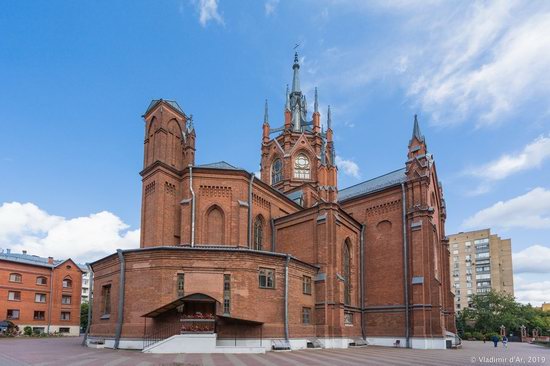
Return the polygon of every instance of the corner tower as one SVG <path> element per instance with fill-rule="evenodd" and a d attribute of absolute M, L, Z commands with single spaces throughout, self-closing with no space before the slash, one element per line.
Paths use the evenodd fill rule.
<path fill-rule="evenodd" d="M 284 118 L 283 126 L 271 129 L 266 102 L 263 127 L 261 166 L 261 179 L 275 188 L 290 196 L 305 207 L 309 207 L 320 201 L 331 202 L 336 202 L 337 194 L 337 168 L 335 162 L 335 154 L 330 107 L 327 113 L 327 132 L 322 131 L 318 106 L 318 94 L 316 88 L 314 96 L 314 109 L 310 120 L 308 117 L 307 100 L 300 87 L 300 66 L 297 52 L 292 66 L 293 72 L 292 89 L 287 88 L 285 97 Z"/>
<path fill-rule="evenodd" d="M 144 156 L 144 166 L 140 174 L 142 178 L 142 199 L 141 230 L 140 247 L 147 247 L 165 245 L 175 245 L 180 243 L 180 210 L 179 203 L 181 199 L 181 177 L 184 169 L 190 165 L 194 165 L 195 155 L 195 142 L 196 136 L 191 117 L 186 115 L 180 107 L 177 102 L 160 99 L 151 102 L 143 117 L 145 121 Z"/>

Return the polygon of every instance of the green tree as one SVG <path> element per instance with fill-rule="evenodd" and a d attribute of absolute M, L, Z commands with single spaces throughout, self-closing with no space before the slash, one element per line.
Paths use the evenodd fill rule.
<path fill-rule="evenodd" d="M 85 302 L 81 304 L 80 311 L 80 324 L 81 330 L 85 330 L 87 328 L 88 322 L 88 312 L 89 304 L 86 302 Z"/>

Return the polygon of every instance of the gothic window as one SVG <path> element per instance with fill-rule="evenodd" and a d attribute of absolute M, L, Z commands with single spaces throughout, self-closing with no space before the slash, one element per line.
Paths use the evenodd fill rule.
<path fill-rule="evenodd" d="M 271 171 L 272 177 L 272 184 L 276 184 L 282 180 L 282 161 L 279 159 L 277 159 L 273 162 L 272 167 L 272 173 Z"/>
<path fill-rule="evenodd" d="M 223 213 L 218 206 L 214 206 L 207 212 L 206 219 L 206 244 L 223 244 L 224 240 L 224 218 Z"/>
<path fill-rule="evenodd" d="M 351 269 L 350 248 L 351 244 L 349 239 L 346 239 L 343 246 L 343 267 L 344 289 L 344 305 L 351 305 L 351 288 L 350 284 L 351 276 Z"/>
<path fill-rule="evenodd" d="M 262 250 L 263 244 L 263 220 L 261 216 L 258 216 L 255 221 L 254 224 L 254 249 L 257 250 Z"/>
<path fill-rule="evenodd" d="M 298 179 L 310 179 L 310 164 L 309 160 L 307 156 L 303 154 L 299 154 L 295 159 L 294 166 L 294 177 Z"/>

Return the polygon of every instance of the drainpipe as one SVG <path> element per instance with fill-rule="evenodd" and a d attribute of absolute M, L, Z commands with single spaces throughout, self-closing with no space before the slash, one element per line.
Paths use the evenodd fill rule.
<path fill-rule="evenodd" d="M 191 205 L 191 247 L 194 247 L 195 241 L 195 193 L 193 189 L 192 167 L 191 163 L 189 166 L 190 190 L 192 198 Z"/>
<path fill-rule="evenodd" d="M 250 178 L 249 187 L 248 208 L 248 241 L 248 247 L 249 249 L 253 248 L 252 237 L 252 199 L 253 195 L 252 190 L 253 187 L 254 173 L 249 173 L 251 174 Z"/>
<path fill-rule="evenodd" d="M 409 259 L 408 256 L 407 233 L 406 210 L 406 198 L 405 187 L 404 183 L 401 183 L 402 197 L 402 212 L 403 234 L 403 252 L 404 274 L 404 289 L 405 311 L 405 325 L 406 347 L 410 349 L 410 332 L 409 309 L 409 297 L 408 264 Z"/>
<path fill-rule="evenodd" d="M 54 265 L 52 264 L 51 270 L 50 281 L 50 289 L 48 307 L 48 320 L 47 331 L 48 335 L 50 333 L 51 319 L 52 308 L 53 290 L 53 282 L 54 272 L 53 274 L 54 269 Z"/>
<path fill-rule="evenodd" d="M 275 240 L 276 236 L 275 231 L 274 219 L 272 219 L 270 220 L 271 228 L 271 251 L 274 252 L 275 252 Z"/>
<path fill-rule="evenodd" d="M 366 335 L 364 324 L 364 312 L 365 308 L 364 289 L 364 277 L 365 273 L 364 252 L 364 239 L 365 225 L 363 224 L 361 225 L 360 244 L 360 290 L 361 312 L 361 331 L 363 340 L 365 339 Z"/>
<path fill-rule="evenodd" d="M 123 317 L 124 303 L 125 281 L 125 262 L 123 252 L 121 249 L 117 249 L 117 252 L 120 264 L 119 292 L 118 309 L 118 316 L 115 333 L 115 338 L 114 349 L 118 349 L 122 330 Z"/>
<path fill-rule="evenodd" d="M 289 339 L 289 332 L 288 299 L 289 277 L 288 271 L 289 273 L 289 269 L 290 255 L 286 254 L 285 271 L 285 283 L 284 304 L 284 313 L 285 325 L 284 323 L 285 329 L 284 327 L 285 333 L 285 339 L 288 343 Z"/>
<path fill-rule="evenodd" d="M 88 305 L 88 311 L 87 318 L 88 320 L 83 341 L 81 346 L 85 346 L 87 341 L 88 336 L 90 327 L 91 327 L 92 316 L 93 296 L 93 278 L 94 274 L 92 269 L 89 263 L 85 263 L 88 269 L 88 273 L 90 274 L 89 284 Z"/>

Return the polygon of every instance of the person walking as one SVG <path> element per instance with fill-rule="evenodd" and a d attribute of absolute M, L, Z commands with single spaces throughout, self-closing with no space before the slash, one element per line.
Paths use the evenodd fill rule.
<path fill-rule="evenodd" d="M 503 336 L 502 343 L 503 343 L 503 347 L 506 348 L 507 348 L 508 338 L 505 336 Z"/>
<path fill-rule="evenodd" d="M 495 349 L 498 346 L 499 338 L 497 335 L 493 335 L 492 338 L 491 338 L 494 344 Z"/>
<path fill-rule="evenodd" d="M 486 336 L 487 335 L 483 334 L 483 339 L 482 337 L 483 343 L 486 343 Z"/>

